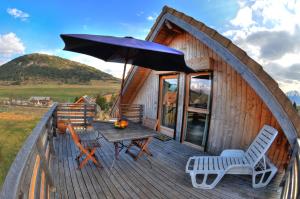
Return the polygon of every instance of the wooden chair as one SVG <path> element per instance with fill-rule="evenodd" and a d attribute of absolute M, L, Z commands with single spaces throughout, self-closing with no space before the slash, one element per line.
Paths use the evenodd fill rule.
<path fill-rule="evenodd" d="M 102 167 L 95 154 L 97 148 L 100 148 L 101 146 L 97 140 L 96 139 L 86 140 L 81 140 L 75 131 L 72 125 L 72 124 L 69 123 L 67 127 L 75 144 L 78 148 L 80 150 L 80 154 L 76 157 L 77 162 L 79 166 L 79 167 L 77 168 L 82 169 L 84 165 L 89 161 L 87 160 L 92 160 L 95 165 L 99 167 Z M 80 158 L 84 155 L 85 155 L 85 157 L 80 163 Z"/>
<path fill-rule="evenodd" d="M 145 126 L 151 129 L 156 130 L 158 125 L 158 120 L 156 119 L 154 119 L 146 117 L 143 119 L 143 126 Z"/>
<path fill-rule="evenodd" d="M 140 157 L 145 153 L 150 156 L 152 156 L 151 152 L 148 150 L 148 146 L 152 139 L 152 137 L 149 137 L 149 138 L 134 140 L 132 140 L 130 144 L 128 146 L 126 152 L 134 158 L 134 160 L 136 160 Z M 158 120 L 150 118 L 145 117 L 143 120 L 143 124 L 144 126 L 154 130 L 156 130 L 158 124 Z M 135 155 L 128 150 L 133 146 L 135 146 L 140 149 L 137 155 Z"/>

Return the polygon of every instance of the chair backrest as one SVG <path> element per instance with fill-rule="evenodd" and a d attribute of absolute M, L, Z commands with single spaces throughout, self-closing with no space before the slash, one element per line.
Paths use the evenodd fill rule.
<path fill-rule="evenodd" d="M 264 125 L 255 139 L 249 147 L 246 152 L 244 157 L 244 161 L 248 162 L 253 166 L 255 166 L 264 156 L 272 144 L 276 137 L 278 133 L 278 131 L 274 128 L 270 126 L 266 125 Z"/>
<path fill-rule="evenodd" d="M 70 133 L 73 140 L 77 146 L 82 145 L 80 143 L 80 139 L 76 132 L 71 123 L 69 123 L 67 127 Z"/>
<path fill-rule="evenodd" d="M 91 104 L 85 104 L 87 103 L 82 104 L 70 103 L 60 103 L 57 108 L 56 115 L 57 121 L 57 125 L 60 126 L 60 130 L 64 132 L 65 132 L 66 128 L 66 125 L 63 125 L 67 122 L 73 124 L 73 126 L 86 128 L 91 127 L 92 123 L 95 118 L 97 114 L 97 106 L 95 103 Z"/>
<path fill-rule="evenodd" d="M 151 129 L 156 130 L 158 124 L 158 120 L 156 119 L 154 119 L 146 117 L 143 119 L 143 126 L 147 127 Z"/>

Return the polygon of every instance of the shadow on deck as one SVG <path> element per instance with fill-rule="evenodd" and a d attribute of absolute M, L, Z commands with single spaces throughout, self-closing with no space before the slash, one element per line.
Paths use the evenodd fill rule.
<path fill-rule="evenodd" d="M 102 139 L 101 142 L 102 147 L 96 153 L 104 168 L 97 168 L 90 162 L 81 170 L 77 169 L 77 163 L 75 159 L 78 152 L 69 134 L 60 134 L 55 140 L 55 145 L 56 157 L 51 159 L 51 170 L 55 174 L 54 178 L 59 198 L 231 198 L 280 198 L 279 184 L 280 174 L 275 178 L 270 185 L 263 189 L 253 189 L 251 186 L 251 177 L 245 176 L 240 176 L 226 175 L 216 188 L 211 190 L 204 190 L 192 188 L 191 181 L 189 175 L 184 172 L 186 162 L 189 157 L 195 155 L 202 155 L 199 151 L 190 147 L 183 145 L 172 140 L 164 142 L 154 139 L 150 145 L 150 149 L 153 154 L 151 161 L 152 169 L 148 160 L 143 157 L 136 161 L 122 151 L 120 155 L 120 160 L 117 160 L 112 170 L 109 169 L 113 159 L 114 151 L 113 145 Z M 94 136 L 91 132 L 83 136 Z"/>

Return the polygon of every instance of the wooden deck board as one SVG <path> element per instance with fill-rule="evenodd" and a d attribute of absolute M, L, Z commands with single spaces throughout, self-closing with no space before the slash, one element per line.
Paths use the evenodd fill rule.
<path fill-rule="evenodd" d="M 144 170 L 144 167 L 142 168 L 141 169 L 139 165 L 135 164 L 136 165 L 131 165 L 131 169 L 130 167 L 126 172 L 126 173 L 130 170 L 134 170 L 134 172 L 136 172 L 140 174 L 141 175 L 137 177 L 137 179 L 142 178 L 140 177 L 144 174 L 153 184 L 157 184 L 160 188 L 162 188 L 161 192 L 166 191 L 173 191 L 171 190 L 167 190 L 170 188 L 166 187 L 163 189 L 163 188 L 164 184 L 160 184 L 160 182 L 155 182 L 155 180 L 152 175 L 148 175 L 148 172 Z M 120 159 L 115 165 L 113 169 L 114 169 L 119 166 L 119 165 L 123 167 L 123 165 L 130 164 L 131 164 L 128 160 L 127 162 L 127 158 L 132 158 L 127 155 L 128 154 L 124 154 L 125 156 L 120 157 Z M 166 197 L 170 197 L 177 198 L 176 196 L 176 192 L 175 194 L 171 192 L 172 193 L 167 193 L 167 195 L 163 197 L 165 198 Z M 110 157 L 113 157 L 113 148 L 107 146 L 108 151 L 110 151 Z M 102 141 L 103 145 L 108 144 L 104 141 Z M 146 166 L 149 168 L 150 165 L 143 165 Z M 134 169 L 139 169 L 139 171 L 138 171 Z M 134 162 L 132 163 L 136 163 L 138 162 Z M 136 180 L 135 178 L 132 180 Z"/>
<path fill-rule="evenodd" d="M 83 181 L 83 182 L 86 186 L 85 194 L 84 198 L 90 198 L 94 199 L 98 198 L 97 195 L 97 191 L 95 188 L 95 187 L 100 188 L 97 186 L 93 184 L 95 183 L 92 183 L 92 180 L 88 174 L 88 172 L 89 168 L 85 167 L 82 170 L 78 169 L 77 160 L 76 162 L 75 158 L 78 154 L 78 151 L 76 151 L 75 146 L 72 141 L 70 137 L 71 136 L 66 135 L 67 138 L 64 138 L 70 140 L 68 148 L 69 147 L 71 147 L 72 154 L 73 158 L 71 159 L 70 160 L 74 162 L 75 167 L 73 170 L 73 172 L 77 172 L 81 173 L 78 180 Z M 79 196 L 78 198 L 80 198 Z"/>
<path fill-rule="evenodd" d="M 66 180 L 64 176 L 64 172 L 63 163 L 64 158 L 67 158 L 65 153 L 64 152 L 64 148 L 63 141 L 64 141 L 63 137 L 59 137 L 59 144 L 58 142 L 59 150 L 58 166 L 59 182 L 59 187 L 60 191 L 59 196 L 60 194 L 61 198 L 68 198 L 67 190 L 66 185 Z"/>
<path fill-rule="evenodd" d="M 83 176 L 80 170 L 77 169 L 78 166 L 75 160 L 75 158 L 78 154 L 76 153 L 75 148 L 73 145 L 73 142 L 70 142 L 70 146 L 69 147 L 71 148 L 72 158 L 70 162 L 72 166 L 73 170 L 72 174 L 73 173 L 75 173 L 76 179 L 77 179 L 80 191 L 83 198 L 91 198 L 89 192 L 85 183 L 83 179 Z M 76 195 L 77 198 L 80 198 L 80 195 Z M 70 140 L 70 137 L 69 138 Z"/>
<path fill-rule="evenodd" d="M 116 177 L 115 178 L 119 180 L 121 184 L 129 196 L 129 198 L 139 198 L 140 195 L 143 198 L 147 198 L 144 193 L 142 193 L 139 187 L 133 184 L 130 180 L 127 175 L 127 172 L 125 175 L 121 169 L 117 166 L 119 165 L 115 165 L 115 166 L 111 171 L 107 170 L 109 173 L 110 171 L 112 175 Z M 102 158 L 108 158 L 112 157 L 110 153 L 108 157 L 105 153 L 103 156 L 102 154 Z M 104 167 L 108 168 L 111 166 L 104 161 Z"/>
<path fill-rule="evenodd" d="M 278 184 L 280 175 L 268 186 L 264 189 L 253 189 L 251 185 L 251 177 L 247 176 L 231 175 L 226 175 L 217 186 L 214 190 L 204 190 L 192 188 L 190 177 L 185 172 L 185 165 L 188 158 L 194 155 L 203 155 L 203 153 L 191 147 L 176 142 L 172 140 L 164 142 L 154 139 L 149 147 L 154 156 L 149 158 L 151 165 L 145 156 L 135 161 L 123 151 L 120 154 L 120 160 L 116 161 L 114 166 L 110 171 L 114 153 L 114 146 L 103 139 L 100 141 L 102 146 L 96 153 L 103 168 L 96 167 L 91 161 L 81 170 L 77 169 L 77 163 L 75 159 L 78 151 L 72 140 L 68 134 L 65 135 L 59 135 L 55 140 L 55 148 L 57 156 L 51 159 L 51 169 L 54 174 L 55 182 L 57 185 L 57 194 L 58 198 L 147 198 L 223 198 L 231 199 L 246 198 L 279 198 L 280 194 Z M 94 136 L 92 133 L 85 136 L 90 137 Z"/>
<path fill-rule="evenodd" d="M 68 193 L 68 197 L 71 198 L 75 198 L 75 190 L 79 189 L 75 186 L 75 182 L 72 180 L 70 172 L 72 171 L 72 168 L 71 171 L 70 170 L 69 163 L 68 159 L 69 160 L 70 155 L 68 150 L 69 148 L 69 144 L 68 139 L 63 139 L 64 147 L 64 154 L 66 154 L 67 158 L 63 158 L 63 163 L 65 175 L 65 179 Z"/>

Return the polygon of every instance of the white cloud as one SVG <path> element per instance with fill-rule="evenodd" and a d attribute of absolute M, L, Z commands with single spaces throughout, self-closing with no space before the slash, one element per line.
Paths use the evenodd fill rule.
<path fill-rule="evenodd" d="M 154 18 L 157 18 L 158 14 L 157 13 L 153 13 L 153 14 L 148 16 L 147 19 L 148 21 L 152 21 L 156 19 Z"/>
<path fill-rule="evenodd" d="M 121 78 L 122 78 L 123 68 L 124 70 L 124 64 L 120 63 L 106 62 L 100 59 L 89 56 L 87 55 L 82 54 L 71 57 L 68 58 L 71 60 L 76 61 L 96 68 L 102 71 L 110 74 L 116 77 Z M 131 66 L 129 63 L 126 68 L 127 68 L 127 73 Z"/>
<path fill-rule="evenodd" d="M 148 15 L 147 20 L 152 21 L 154 20 L 154 17 L 153 16 L 149 16 Z"/>
<path fill-rule="evenodd" d="M 230 21 L 233 25 L 243 27 L 247 27 L 253 24 L 255 24 L 255 23 L 252 18 L 252 11 L 249 7 L 245 6 L 246 7 L 242 7 L 238 12 L 235 18 Z"/>
<path fill-rule="evenodd" d="M 292 91 L 295 90 L 300 91 L 300 81 L 291 81 L 293 82 L 281 81 L 279 80 L 278 82 L 280 86 L 280 87 L 286 94 L 288 91 Z"/>
<path fill-rule="evenodd" d="M 230 37 L 232 41 L 243 49 L 253 58 L 260 63 L 266 69 L 268 73 L 276 79 L 283 90 L 285 91 L 298 89 L 300 92 L 300 79 L 293 74 L 300 74 L 300 60 L 299 56 L 300 52 L 300 0 L 284 0 L 244 1 L 240 0 L 239 3 L 240 8 L 234 18 L 230 22 L 228 30 L 223 33 L 226 36 Z"/>
<path fill-rule="evenodd" d="M 7 13 L 14 17 L 14 18 L 18 18 L 22 20 L 22 21 L 26 21 L 29 17 L 30 15 L 27 13 L 17 9 L 18 8 L 8 8 L 7 11 Z"/>
<path fill-rule="evenodd" d="M 25 47 L 20 38 L 17 37 L 16 34 L 11 32 L 11 33 L 4 34 L 0 34 L 0 65 L 1 65 L 7 62 L 13 58 L 13 56 L 20 54 L 24 54 L 25 50 Z"/>
<path fill-rule="evenodd" d="M 273 62 L 284 67 L 289 67 L 287 66 L 293 65 L 299 63 L 300 63 L 300 58 L 299 54 L 295 53 L 287 53 L 279 59 L 278 60 L 274 60 Z"/>
<path fill-rule="evenodd" d="M 25 47 L 20 38 L 17 37 L 16 34 L 11 32 L 12 33 L 3 34 L 2 36 L 0 33 L 0 56 L 7 57 L 9 57 L 16 54 L 23 54 L 25 50 Z"/>

